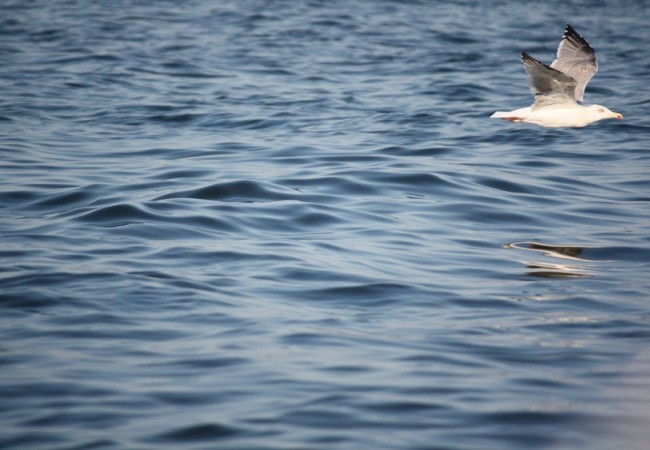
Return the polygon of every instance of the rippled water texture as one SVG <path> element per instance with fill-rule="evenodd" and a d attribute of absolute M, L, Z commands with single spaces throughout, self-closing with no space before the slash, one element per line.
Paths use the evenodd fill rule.
<path fill-rule="evenodd" d="M 644 449 L 650 434 L 649 338 L 650 184 L 649 132 L 650 16 L 646 2 L 562 1 L 293 1 L 223 0 L 108 2 L 0 1 L 0 145 L 2 173 L 0 192 L 0 447 L 8 449 L 365 449 L 396 450 Z M 488 119 L 492 111 L 527 106 L 532 99 L 518 54 L 521 48 L 550 63 L 566 23 L 572 23 L 597 49 L 601 68 L 587 89 L 586 101 L 605 105 L 626 117 L 580 129 L 549 129 Z"/>

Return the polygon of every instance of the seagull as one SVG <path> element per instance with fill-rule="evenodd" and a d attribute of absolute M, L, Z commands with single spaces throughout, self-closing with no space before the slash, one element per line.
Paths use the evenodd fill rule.
<path fill-rule="evenodd" d="M 523 51 L 521 53 L 523 65 L 528 75 L 529 86 L 536 99 L 531 106 L 507 112 L 499 111 L 492 114 L 491 118 L 499 118 L 514 122 L 525 122 L 547 127 L 582 127 L 604 119 L 622 119 L 622 115 L 600 105 L 582 106 L 586 85 L 597 71 L 598 67 L 595 51 L 581 35 L 568 23 L 558 47 L 556 58 L 549 67 Z"/>

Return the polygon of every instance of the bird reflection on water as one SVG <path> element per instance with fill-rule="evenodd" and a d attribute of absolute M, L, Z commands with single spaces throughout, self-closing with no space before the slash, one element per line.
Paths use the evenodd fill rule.
<path fill-rule="evenodd" d="M 583 255 L 586 248 L 578 246 L 558 245 L 551 245 L 538 242 L 520 242 L 516 243 L 511 243 L 504 246 L 506 248 L 522 250 L 529 250 L 542 252 L 544 257 L 568 259 L 576 262 L 576 264 L 559 264 L 554 262 L 538 261 L 521 261 L 527 268 L 533 270 L 526 272 L 526 275 L 545 278 L 573 278 L 588 277 L 592 276 L 588 269 L 589 264 L 583 263 L 592 263 L 605 262 L 597 260 L 584 258 Z"/>

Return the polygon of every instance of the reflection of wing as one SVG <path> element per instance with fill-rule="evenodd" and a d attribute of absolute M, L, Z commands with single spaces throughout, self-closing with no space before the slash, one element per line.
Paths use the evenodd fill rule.
<path fill-rule="evenodd" d="M 576 100 L 582 102 L 586 86 L 589 81 L 597 71 L 598 67 L 595 51 L 584 38 L 578 34 L 571 25 L 567 25 L 565 31 L 558 48 L 556 58 L 551 65 L 551 67 L 562 72 L 576 81 L 575 93 L 574 95 Z"/>
<path fill-rule="evenodd" d="M 576 91 L 576 80 L 555 69 L 548 66 L 527 54 L 526 52 L 522 52 L 522 59 L 525 69 L 529 76 L 529 83 L 531 91 L 535 96 L 536 100 L 532 107 L 534 109 L 543 106 L 547 106 L 552 104 L 565 103 L 575 104 L 574 92 Z"/>

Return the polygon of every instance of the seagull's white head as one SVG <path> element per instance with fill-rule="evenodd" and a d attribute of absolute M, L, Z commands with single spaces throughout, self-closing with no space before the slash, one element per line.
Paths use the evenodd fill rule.
<path fill-rule="evenodd" d="M 624 117 L 619 113 L 614 112 L 603 106 L 594 104 L 594 105 L 589 106 L 590 113 L 595 121 L 606 119 L 621 119 Z"/>

